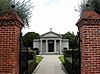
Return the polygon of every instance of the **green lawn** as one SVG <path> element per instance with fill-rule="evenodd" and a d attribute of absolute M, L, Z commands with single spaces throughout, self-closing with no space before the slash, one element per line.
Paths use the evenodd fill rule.
<path fill-rule="evenodd" d="M 64 56 L 60 56 L 59 58 L 63 65 L 65 63 L 64 58 Z M 72 57 L 67 57 L 66 59 L 70 62 L 72 63 Z"/>
<path fill-rule="evenodd" d="M 66 60 L 64 60 L 64 56 L 60 56 L 59 58 L 62 63 L 68 72 L 69 74 L 73 74 L 72 71 L 72 57 L 66 57 Z"/>
<path fill-rule="evenodd" d="M 30 60 L 28 60 L 28 74 L 31 74 L 37 66 L 41 61 L 43 58 L 42 56 L 36 56 L 36 61 Z"/>
<path fill-rule="evenodd" d="M 42 56 L 36 56 L 36 62 L 39 64 L 43 58 Z"/>
<path fill-rule="evenodd" d="M 64 58 L 64 56 L 60 56 L 59 58 L 63 65 L 65 63 Z"/>
<path fill-rule="evenodd" d="M 39 64 L 43 58 L 42 56 L 36 56 L 36 63 Z M 28 60 L 28 64 L 34 61 L 32 60 Z"/>

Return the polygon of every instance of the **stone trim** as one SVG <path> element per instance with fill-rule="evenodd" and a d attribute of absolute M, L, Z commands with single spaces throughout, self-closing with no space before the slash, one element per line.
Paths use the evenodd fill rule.
<path fill-rule="evenodd" d="M 1 22 L 6 22 L 6 23 L 10 21 L 16 21 L 20 23 L 20 26 L 21 24 L 23 28 L 24 24 L 22 20 L 20 19 L 15 10 L 8 10 L 10 11 L 6 11 L 1 14 L 3 15 L 0 15 L 0 22 L 3 21 Z M 1 25 L 1 24 L 0 23 L 0 25 Z"/>
<path fill-rule="evenodd" d="M 15 25 L 20 28 L 24 27 L 22 26 L 24 25 L 19 25 L 21 24 L 17 21 L 11 20 L 12 21 L 8 20 L 4 21 L 5 20 L 1 21 L 0 19 L 0 26 L 2 26 L 13 25 L 11 26 Z"/>
<path fill-rule="evenodd" d="M 83 26 L 84 25 L 95 25 L 95 24 L 99 25 L 100 23 L 100 19 L 83 19 L 79 21 L 76 25 L 79 27 Z"/>

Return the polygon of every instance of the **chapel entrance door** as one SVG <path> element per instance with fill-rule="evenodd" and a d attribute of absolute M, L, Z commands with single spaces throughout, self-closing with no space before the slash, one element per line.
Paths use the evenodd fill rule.
<path fill-rule="evenodd" d="M 54 41 L 52 40 L 51 39 L 48 43 L 48 52 L 54 52 Z"/>

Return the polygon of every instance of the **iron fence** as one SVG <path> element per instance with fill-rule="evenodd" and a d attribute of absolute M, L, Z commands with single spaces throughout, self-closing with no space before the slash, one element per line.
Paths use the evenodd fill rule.
<path fill-rule="evenodd" d="M 20 74 L 27 74 L 28 72 L 28 48 L 24 46 L 24 42 L 23 39 L 22 34 L 21 32 L 20 39 Z"/>
<path fill-rule="evenodd" d="M 72 55 L 72 68 L 73 74 L 80 74 L 80 72 L 81 66 L 80 68 L 81 64 L 81 59 L 80 46 L 80 33 L 78 32 L 76 37 L 74 41 L 73 42 Z M 79 40 L 78 49 L 76 50 L 74 50 L 74 47 L 78 40 Z"/>

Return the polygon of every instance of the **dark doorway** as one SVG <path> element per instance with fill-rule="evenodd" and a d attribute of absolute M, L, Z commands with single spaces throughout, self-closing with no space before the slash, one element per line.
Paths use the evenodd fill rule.
<path fill-rule="evenodd" d="M 48 52 L 54 52 L 54 42 L 52 41 L 51 40 L 48 44 L 48 48 L 49 48 Z"/>

